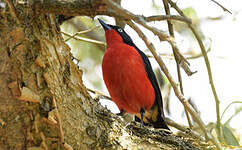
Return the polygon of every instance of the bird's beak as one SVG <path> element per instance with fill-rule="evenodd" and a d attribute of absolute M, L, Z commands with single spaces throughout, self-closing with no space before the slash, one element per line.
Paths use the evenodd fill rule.
<path fill-rule="evenodd" d="M 112 28 L 107 24 L 100 19 L 98 19 L 100 23 L 106 32 L 106 30 L 111 30 Z"/>

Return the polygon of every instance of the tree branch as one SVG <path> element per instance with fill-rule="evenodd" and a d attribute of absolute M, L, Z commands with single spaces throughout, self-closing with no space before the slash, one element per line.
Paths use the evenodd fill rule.
<path fill-rule="evenodd" d="M 188 24 L 189 29 L 190 28 L 194 35 L 197 40 L 198 43 L 202 52 L 205 62 L 208 74 L 209 80 L 214 97 L 216 106 L 217 123 L 216 125 L 217 127 L 219 140 L 221 141 L 222 139 L 222 133 L 220 117 L 220 108 L 219 106 L 220 102 L 217 95 L 213 81 L 213 77 L 212 76 L 210 64 L 205 47 L 204 47 L 203 43 L 196 30 L 193 25 Z M 170 0 L 167 1 L 170 3 L 170 4 L 181 16 L 186 17 L 184 13 L 182 11 L 175 3 Z M 219 144 L 218 146 L 220 146 Z"/>
<path fill-rule="evenodd" d="M 98 0 L 71 0 L 73 1 L 65 0 L 34 0 L 33 4 L 36 12 L 39 13 L 48 13 L 61 14 L 67 16 L 88 16 L 93 17 L 97 15 L 105 15 L 114 17 L 119 18 L 123 18 L 123 16 L 109 8 L 108 8 L 107 4 L 102 1 Z M 147 17 L 141 16 L 138 17 L 142 17 L 148 22 L 152 21 L 171 20 L 175 20 L 191 24 L 191 19 L 180 16 L 174 15 L 158 15 L 154 16 L 151 16 Z M 19 5 L 25 5 L 25 3 L 18 2 Z"/>
<path fill-rule="evenodd" d="M 70 37 L 65 40 L 65 42 L 69 41 L 71 39 L 76 36 L 81 35 L 79 34 L 83 34 L 93 31 L 95 29 L 101 27 L 99 26 L 95 26 L 95 27 L 82 31 L 77 32 Z"/>
<path fill-rule="evenodd" d="M 84 37 L 77 37 L 74 35 L 78 35 L 76 33 L 72 35 L 71 35 L 67 33 L 62 31 L 61 33 L 64 35 L 69 37 L 68 40 L 72 38 L 76 40 L 78 40 L 92 43 L 101 45 L 105 45 L 107 44 L 101 41 L 98 41 L 93 39 L 89 39 Z"/>
<path fill-rule="evenodd" d="M 191 24 L 192 24 L 192 20 L 191 19 L 176 15 L 156 15 L 154 16 L 144 17 L 144 20 L 148 22 L 155 21 L 170 20 L 175 20 L 185 22 Z"/>
<path fill-rule="evenodd" d="M 103 15 L 115 15 L 115 14 L 111 12 L 107 12 L 106 9 L 107 9 L 106 4 L 99 0 L 71 0 L 73 1 L 67 0 L 35 0 L 33 4 L 34 5 L 37 12 L 42 13 L 49 13 L 60 14 L 68 16 L 81 16 L 79 15 L 93 16 L 102 14 Z"/>
<path fill-rule="evenodd" d="M 183 86 L 183 84 L 181 74 L 179 63 L 179 60 L 174 47 L 172 47 L 173 53 L 176 63 L 177 69 L 178 78 L 180 85 L 179 83 L 180 90 L 182 94 L 183 95 L 184 95 Z M 174 35 L 173 24 L 168 20 L 167 19 L 168 29 L 171 37 L 172 35 L 173 39 L 175 37 Z M 167 15 L 170 15 L 170 9 L 167 1 L 165 0 L 163 0 L 164 7 Z M 190 128 L 192 128 L 192 125 L 190 117 L 186 109 L 185 110 L 185 106 L 184 109 L 187 119 L 188 123 Z"/>
<path fill-rule="evenodd" d="M 226 8 L 216 1 L 214 0 L 210 0 L 213 2 L 223 9 L 223 11 L 226 11 L 231 14 L 233 13 Z"/>
<path fill-rule="evenodd" d="M 188 134 L 193 137 L 197 138 L 203 141 L 206 140 L 200 135 L 198 135 L 200 134 L 190 129 L 186 126 L 179 124 L 169 118 L 165 118 L 165 120 L 168 125 L 173 127 L 179 130 Z"/>

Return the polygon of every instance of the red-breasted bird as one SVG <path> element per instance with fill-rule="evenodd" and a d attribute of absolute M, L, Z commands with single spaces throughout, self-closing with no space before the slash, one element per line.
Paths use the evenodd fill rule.
<path fill-rule="evenodd" d="M 135 115 L 136 121 L 147 124 L 152 124 L 152 126 L 156 128 L 160 128 L 169 129 L 164 120 L 164 116 L 162 98 L 160 90 L 156 78 L 149 60 L 145 54 L 135 45 L 130 37 L 122 28 L 104 23 L 102 20 L 98 19 L 105 31 L 106 43 L 107 45 L 105 53 L 103 58 L 102 65 L 103 78 L 110 95 L 112 99 L 118 107 L 121 112 L 127 112 Z"/>

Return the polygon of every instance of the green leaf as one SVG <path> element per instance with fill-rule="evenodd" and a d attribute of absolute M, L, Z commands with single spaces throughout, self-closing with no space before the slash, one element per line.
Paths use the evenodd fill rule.
<path fill-rule="evenodd" d="M 185 15 L 186 16 L 190 18 L 194 21 L 195 19 L 197 22 L 198 18 L 197 14 L 194 8 L 190 7 L 189 7 L 187 8 L 186 8 L 182 10 Z"/>
<path fill-rule="evenodd" d="M 230 128 L 224 125 L 222 126 L 222 130 L 224 137 L 224 141 L 225 139 L 226 144 L 234 146 L 239 146 L 239 143 L 233 133 Z"/>

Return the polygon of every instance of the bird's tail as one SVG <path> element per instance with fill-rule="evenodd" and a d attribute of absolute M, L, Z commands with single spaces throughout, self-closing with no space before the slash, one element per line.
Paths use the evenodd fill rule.
<path fill-rule="evenodd" d="M 157 115 L 157 121 L 153 121 L 152 124 L 154 128 L 160 128 L 168 130 L 170 130 L 165 121 L 164 118 L 163 118 L 159 115 Z"/>
<path fill-rule="evenodd" d="M 146 110 L 144 114 L 144 120 L 143 118 L 144 124 L 145 125 L 151 125 L 155 128 L 160 128 L 168 130 L 170 130 L 166 123 L 164 119 L 164 115 L 162 110 L 160 109 L 158 105 L 154 105 L 150 110 Z M 141 119 L 139 114 L 135 116 L 135 121 L 140 122 L 141 122 Z"/>

